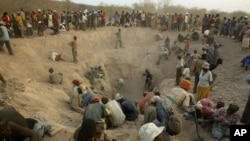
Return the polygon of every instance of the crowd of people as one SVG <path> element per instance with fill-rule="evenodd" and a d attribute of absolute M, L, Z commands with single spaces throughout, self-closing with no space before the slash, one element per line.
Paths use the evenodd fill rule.
<path fill-rule="evenodd" d="M 176 79 L 175 85 L 167 92 L 155 89 L 155 85 L 153 79 L 153 75 L 148 68 L 142 75 L 146 77 L 144 87 L 145 91 L 140 100 L 136 103 L 128 99 L 119 93 L 116 93 L 113 99 L 94 91 L 95 88 L 105 91 L 104 83 L 105 77 L 105 73 L 101 66 L 95 67 L 91 67 L 84 75 L 89 81 L 91 87 L 83 86 L 79 79 L 72 80 L 72 88 L 69 103 L 71 109 L 83 115 L 81 126 L 77 128 L 69 141 L 76 141 L 95 140 L 106 141 L 117 140 L 112 138 L 105 133 L 105 129 L 116 128 L 122 126 L 125 122 L 130 121 L 137 122 L 139 114 L 144 115 L 143 121 L 139 130 L 139 137 L 141 141 L 168 141 L 169 137 L 178 135 L 182 130 L 182 121 L 178 114 L 177 108 L 179 108 L 184 112 L 186 117 L 194 116 L 194 113 L 198 113 L 199 122 L 212 124 L 211 131 L 213 137 L 219 139 L 229 135 L 229 126 L 235 124 L 240 121 L 245 124 L 249 124 L 249 100 L 242 117 L 238 114 L 239 108 L 238 104 L 230 103 L 227 107 L 223 101 L 219 101 L 215 102 L 211 101 L 209 94 L 216 75 L 213 71 L 219 64 L 222 64 L 222 59 L 218 49 L 222 46 L 214 40 L 214 34 L 233 37 L 245 42 L 244 38 L 249 38 L 248 28 L 248 17 L 240 17 L 237 21 L 235 17 L 221 20 L 219 14 L 215 15 L 205 15 L 202 20 L 198 14 L 193 18 L 192 14 L 186 13 L 184 15 L 175 13 L 171 15 L 169 13 L 165 14 L 151 13 L 143 11 L 132 11 L 131 13 L 122 11 L 121 13 L 117 12 L 113 15 L 109 17 L 109 21 L 113 20 L 116 26 L 128 27 L 133 26 L 150 27 L 157 30 L 188 31 L 201 28 L 202 33 L 209 30 L 207 37 L 207 46 L 200 55 L 196 49 L 190 54 L 190 38 L 186 38 L 184 49 L 177 52 Z M 75 30 L 86 30 L 87 28 L 96 30 L 96 27 L 101 27 L 106 25 L 105 12 L 101 10 L 95 11 L 90 11 L 86 10 L 77 12 L 72 11 L 64 11 L 60 14 L 55 10 L 40 10 L 29 12 L 22 9 L 16 13 L 10 15 L 5 11 L 0 22 L 1 35 L 10 55 L 14 55 L 9 42 L 9 34 L 13 33 L 14 37 L 32 36 L 35 29 L 38 36 L 43 36 L 45 28 L 51 28 L 54 35 L 59 33 L 61 27 L 69 31 L 72 24 Z M 22 140 L 27 137 L 34 141 L 40 140 L 37 132 L 26 126 L 18 125 L 15 120 L 9 120 L 0 113 L 0 130 L 1 128 L 0 140 L 16 140 L 16 135 L 20 136 Z M 164 47 L 164 53 L 160 54 L 157 64 L 159 64 L 162 58 L 167 59 L 171 52 L 178 50 L 175 43 L 170 50 L 170 39 L 167 36 Z M 49 82 L 52 84 L 63 84 L 63 74 L 50 68 Z M 72 48 L 73 63 L 77 63 L 77 36 L 73 36 L 73 40 L 69 44 Z M 117 38 L 116 47 L 123 47 L 121 39 L 121 29 L 119 28 L 116 34 Z M 118 87 L 117 85 L 118 92 L 124 87 L 124 79 L 117 79 Z M 192 86 L 190 79 L 191 75 L 195 77 L 195 82 L 193 88 L 193 94 L 189 92 Z M 0 79 L 5 85 L 6 81 L 0 73 Z M 2 51 L 2 42 L 0 45 L 0 51 Z M 250 82 L 249 76 L 246 82 Z"/>

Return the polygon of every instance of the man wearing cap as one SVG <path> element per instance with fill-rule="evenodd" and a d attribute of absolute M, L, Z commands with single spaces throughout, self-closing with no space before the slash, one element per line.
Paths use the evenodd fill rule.
<path fill-rule="evenodd" d="M 105 104 L 100 103 L 100 99 L 101 100 L 99 96 L 95 95 L 93 96 L 92 97 L 92 101 L 86 108 L 83 116 L 83 120 L 88 119 L 92 119 L 96 121 L 97 122 L 103 122 L 103 123 L 105 122 L 105 118 L 110 115 L 110 111 L 108 110 L 107 109 L 104 105 Z"/>
<path fill-rule="evenodd" d="M 10 39 L 8 31 L 6 27 L 4 26 L 4 22 L 2 21 L 0 21 L 0 52 L 3 51 L 3 45 L 5 44 L 6 47 L 8 51 L 9 55 L 13 55 L 14 57 L 14 54 L 12 48 L 10 44 Z"/>
<path fill-rule="evenodd" d="M 202 99 L 203 98 L 207 98 L 209 97 L 210 87 L 211 82 L 212 84 L 213 79 L 211 71 L 209 71 L 209 67 L 210 67 L 209 63 L 205 62 L 202 66 L 202 69 L 199 76 L 199 80 L 197 90 L 197 94 L 196 92 L 195 98 L 196 102 Z"/>
<path fill-rule="evenodd" d="M 75 89 L 77 89 L 76 91 L 72 91 L 70 98 L 70 105 L 72 109 L 73 110 L 81 114 L 83 114 L 84 110 L 84 108 L 83 110 L 80 106 L 79 108 L 81 101 L 81 96 L 79 95 L 83 94 L 83 90 L 82 87 L 79 86 Z"/>

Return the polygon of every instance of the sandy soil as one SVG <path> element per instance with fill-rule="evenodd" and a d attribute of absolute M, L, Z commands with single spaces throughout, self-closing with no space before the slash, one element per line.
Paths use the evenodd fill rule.
<path fill-rule="evenodd" d="M 112 88 L 114 86 L 116 79 L 120 77 L 124 78 L 126 85 L 125 92 L 121 94 L 132 100 L 137 100 L 142 97 L 144 78 L 142 74 L 147 67 L 154 74 L 154 79 L 156 86 L 165 79 L 175 79 L 175 68 L 177 60 L 176 56 L 172 54 L 167 61 L 163 60 L 160 65 L 156 65 L 160 49 L 159 46 L 163 45 L 164 41 L 155 41 L 154 36 L 158 31 L 146 28 L 122 28 L 122 36 L 124 48 L 115 49 L 115 33 L 118 27 L 99 28 L 94 31 L 75 31 L 63 32 L 54 36 L 47 34 L 43 37 L 39 37 L 18 39 L 11 39 L 11 44 L 14 50 L 15 56 L 10 56 L 6 53 L 0 53 L 0 70 L 6 79 L 15 79 L 25 87 L 25 91 L 15 91 L 14 95 L 10 94 L 7 102 L 12 105 L 22 114 L 26 117 L 40 116 L 45 118 L 47 122 L 63 129 L 52 137 L 44 136 L 44 141 L 65 141 L 71 135 L 81 122 L 83 115 L 73 112 L 68 105 L 69 99 L 69 92 L 71 88 L 71 81 L 74 79 L 80 79 L 85 86 L 89 86 L 88 80 L 83 77 L 83 73 L 91 67 L 101 65 L 105 71 L 106 75 L 106 95 L 110 96 L 115 93 Z M 249 72 L 240 67 L 240 59 L 248 52 L 241 52 L 240 43 L 229 38 L 217 37 L 215 40 L 224 45 L 220 50 L 224 62 L 214 71 L 218 75 L 214 89 L 209 96 L 215 101 L 222 95 L 225 103 L 234 102 L 239 103 L 241 114 L 247 98 L 248 89 L 244 79 Z M 116 138 L 120 141 L 138 141 L 138 131 L 143 118 L 141 115 L 138 122 L 126 122 L 123 127 L 111 130 L 106 130 L 108 134 Z M 176 138 L 181 141 L 190 141 L 196 139 L 196 131 L 194 122 L 183 119 L 183 131 Z M 48 69 L 51 67 L 63 73 L 64 81 L 62 85 L 52 85 L 48 83 Z M 78 54 L 79 64 L 72 63 L 71 49 L 68 44 L 74 34 L 78 36 Z M 49 59 L 51 49 L 63 54 L 64 62 L 54 62 Z M 191 42 L 191 49 L 197 49 L 201 54 L 201 48 L 205 46 L 201 44 L 201 40 Z M 162 32 L 164 37 L 169 36 L 172 44 L 177 36 L 178 32 Z M 207 132 L 200 128 L 200 134 L 208 141 L 213 141 L 212 137 Z M 178 43 L 180 47 L 184 47 L 183 43 Z M 165 86 L 170 88 L 174 86 Z"/>

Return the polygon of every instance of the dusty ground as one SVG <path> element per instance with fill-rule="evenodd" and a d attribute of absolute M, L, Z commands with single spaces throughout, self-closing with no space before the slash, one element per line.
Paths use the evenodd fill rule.
<path fill-rule="evenodd" d="M 175 75 L 175 65 L 177 61 L 176 57 L 173 53 L 167 61 L 163 60 L 160 65 L 156 65 L 159 52 L 159 45 L 163 45 L 163 40 L 156 42 L 153 35 L 158 31 L 146 28 L 122 28 L 122 35 L 124 48 L 115 49 L 115 37 L 116 27 L 106 27 L 104 28 L 99 28 L 95 31 L 75 31 L 63 32 L 56 36 L 46 35 L 43 37 L 39 37 L 19 39 L 12 39 L 11 42 L 15 55 L 14 57 L 4 53 L 0 53 L 0 70 L 6 79 L 16 79 L 25 86 L 25 91 L 17 91 L 7 102 L 12 105 L 26 117 L 43 116 L 49 124 L 60 126 L 62 130 L 52 137 L 45 136 L 44 141 L 67 141 L 67 139 L 74 131 L 81 122 L 82 115 L 76 113 L 71 110 L 67 102 L 69 101 L 69 92 L 71 88 L 71 81 L 74 79 L 80 79 L 85 86 L 89 86 L 88 82 L 82 75 L 89 67 L 101 65 L 106 71 L 107 95 L 111 96 L 113 94 L 112 87 L 118 77 L 124 78 L 126 85 L 124 96 L 132 100 L 137 100 L 142 96 L 144 80 L 142 74 L 147 67 L 154 76 L 154 80 L 156 85 L 165 79 L 174 79 Z M 211 92 L 210 96 L 213 100 L 217 100 L 221 95 L 227 104 L 234 101 L 240 105 L 240 113 L 242 113 L 247 97 L 248 89 L 244 79 L 249 72 L 239 67 L 241 58 L 248 52 L 241 52 L 240 43 L 228 38 L 216 37 L 216 40 L 224 45 L 220 50 L 222 56 L 224 60 L 223 65 L 219 66 L 215 71 L 218 77 L 215 83 L 214 91 Z M 109 135 L 115 137 L 120 141 L 138 141 L 138 132 L 142 118 L 142 115 L 137 123 L 131 122 L 127 122 L 123 127 L 116 129 L 107 131 Z M 192 141 L 196 136 L 195 124 L 191 121 L 187 121 L 183 119 L 183 132 L 176 137 L 181 141 Z M 48 83 L 48 69 L 51 67 L 63 73 L 64 81 L 63 85 L 52 85 Z M 68 44 L 74 34 L 78 36 L 78 54 L 79 64 L 72 64 L 71 49 Z M 62 55 L 66 61 L 62 62 L 54 62 L 49 59 L 51 49 L 63 54 Z M 191 41 L 191 49 L 196 48 L 201 54 L 201 48 L 205 46 L 199 41 Z M 169 36 L 172 44 L 177 36 L 178 32 L 163 32 L 164 37 Z M 208 141 L 213 141 L 212 137 L 200 128 L 201 136 Z M 183 47 L 183 43 L 179 43 L 179 46 Z M 174 86 L 165 86 L 170 88 Z"/>

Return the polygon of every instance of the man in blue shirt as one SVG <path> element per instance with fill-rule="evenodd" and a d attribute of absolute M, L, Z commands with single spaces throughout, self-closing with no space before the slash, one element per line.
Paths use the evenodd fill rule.
<path fill-rule="evenodd" d="M 129 100 L 122 97 L 124 96 L 121 96 L 118 92 L 115 97 L 115 100 L 119 101 L 117 102 L 120 103 L 121 108 L 126 117 L 125 120 L 129 121 L 133 121 L 137 119 L 138 115 L 138 111 L 136 110 L 135 105 Z"/>

